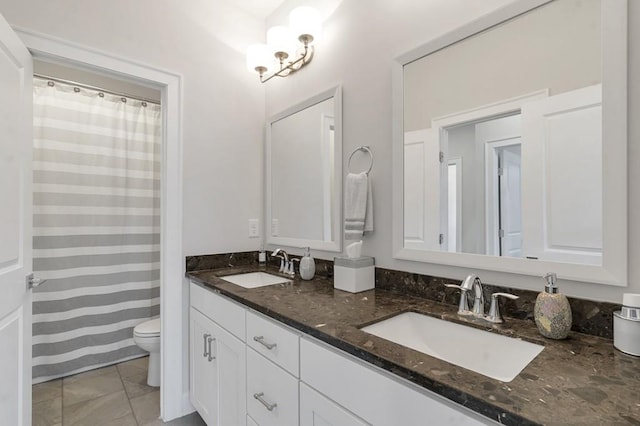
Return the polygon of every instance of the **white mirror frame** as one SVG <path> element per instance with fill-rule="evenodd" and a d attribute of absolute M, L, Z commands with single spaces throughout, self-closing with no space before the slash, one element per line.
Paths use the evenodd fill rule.
<path fill-rule="evenodd" d="M 272 116 L 267 122 L 266 129 L 265 169 L 266 173 L 265 186 L 266 184 L 265 240 L 267 244 L 300 248 L 308 246 L 312 249 L 336 252 L 342 252 L 342 90 L 341 86 L 336 86 L 323 92 Z M 270 231 L 272 220 L 272 185 L 271 152 L 272 140 L 271 127 L 273 123 L 286 117 L 331 98 L 334 100 L 334 181 L 336 190 L 332 200 L 331 215 L 332 223 L 331 227 L 334 238 L 332 241 L 325 241 L 288 237 L 272 236 Z M 295 195 L 290 201 L 295 204 Z M 304 206 L 297 207 L 302 210 Z M 295 180 L 295 175 L 290 178 Z"/>
<path fill-rule="evenodd" d="M 404 248 L 404 132 L 403 71 L 404 65 L 549 2 L 551 0 L 520 0 L 431 41 L 396 58 L 392 71 L 393 115 L 392 119 L 393 145 L 392 150 L 393 186 L 393 257 L 398 259 L 518 274 L 540 276 L 552 270 L 562 279 L 627 287 L 628 262 L 627 223 L 627 205 L 627 0 L 602 0 L 602 38 L 603 130 L 603 248 L 602 265 L 585 265 L 516 258 L 509 258 L 463 253 L 456 253 L 410 249 Z"/>

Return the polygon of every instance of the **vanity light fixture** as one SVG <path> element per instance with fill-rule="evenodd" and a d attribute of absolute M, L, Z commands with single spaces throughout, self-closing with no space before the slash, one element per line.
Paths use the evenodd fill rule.
<path fill-rule="evenodd" d="M 247 65 L 250 71 L 259 73 L 260 81 L 264 83 L 274 77 L 285 77 L 300 69 L 311 61 L 314 51 L 313 43 L 318 41 L 321 31 L 321 18 L 317 10 L 311 7 L 303 6 L 292 10 L 289 16 L 289 27 L 279 26 L 270 28 L 267 33 L 267 44 L 251 44 L 247 50 Z M 267 75 L 270 71 L 272 75 Z"/>

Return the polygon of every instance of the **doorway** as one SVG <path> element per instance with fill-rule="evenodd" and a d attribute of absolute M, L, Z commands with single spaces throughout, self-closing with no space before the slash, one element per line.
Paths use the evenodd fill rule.
<path fill-rule="evenodd" d="M 180 75 L 117 57 L 60 40 L 25 31 L 17 31 L 20 37 L 35 59 L 55 61 L 110 76 L 158 88 L 162 95 L 162 153 L 161 218 L 160 264 L 161 342 L 161 418 L 168 421 L 193 411 L 188 399 L 188 389 L 183 378 L 188 370 L 188 359 L 182 349 L 186 344 L 188 334 L 185 330 L 187 326 L 182 317 L 184 306 L 188 301 L 188 292 L 182 284 L 184 280 L 184 256 L 182 248 L 182 158 L 181 153 L 182 135 L 181 131 L 182 113 L 182 79 Z"/>
<path fill-rule="evenodd" d="M 520 257 L 522 252 L 521 223 L 521 118 L 519 111 L 509 113 L 479 117 L 471 121 L 441 128 L 440 152 L 443 159 L 440 165 L 440 193 L 444 200 L 440 203 L 441 233 L 443 250 L 508 257 Z"/>
<path fill-rule="evenodd" d="M 133 327 L 159 315 L 160 202 L 161 138 L 159 91 L 147 90 L 116 80 L 51 63 L 34 60 L 33 269 L 38 278 L 47 280 L 46 284 L 34 289 L 33 296 L 32 378 L 35 383 L 68 376 L 144 355 L 133 339 Z M 148 94 L 144 99 L 132 92 Z"/>

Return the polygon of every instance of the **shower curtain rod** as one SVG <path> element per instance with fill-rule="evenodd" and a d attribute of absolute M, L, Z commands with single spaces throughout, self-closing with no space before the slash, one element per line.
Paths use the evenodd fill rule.
<path fill-rule="evenodd" d="M 154 104 L 159 105 L 161 104 L 158 101 L 142 97 L 137 95 L 133 95 L 122 92 L 117 92 L 103 89 L 99 87 L 81 83 L 73 81 L 38 73 L 34 73 L 34 77 L 35 77 L 61 83 L 79 87 L 104 93 L 112 95 L 119 96 Z"/>

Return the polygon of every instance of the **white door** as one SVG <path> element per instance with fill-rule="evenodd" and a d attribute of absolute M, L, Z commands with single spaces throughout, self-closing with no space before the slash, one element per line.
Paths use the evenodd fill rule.
<path fill-rule="evenodd" d="M 500 154 L 501 162 L 500 166 L 501 172 L 499 180 L 500 193 L 499 197 L 500 201 L 500 223 L 501 255 L 507 257 L 521 257 L 521 248 L 522 244 L 521 231 L 521 163 L 520 144 L 502 148 Z"/>
<path fill-rule="evenodd" d="M 191 402 L 208 426 L 218 425 L 217 417 L 218 407 L 218 388 L 219 378 L 215 363 L 215 339 L 213 335 L 214 323 L 194 308 L 190 308 L 190 359 L 191 379 L 190 383 L 191 389 L 190 396 Z"/>
<path fill-rule="evenodd" d="M 440 243 L 441 223 L 440 207 L 441 203 L 442 169 L 440 161 L 440 147 L 436 132 L 432 129 L 425 129 L 404 133 L 404 247 L 410 249 L 439 251 L 441 247 Z M 445 199 L 447 194 L 445 190 Z"/>
<path fill-rule="evenodd" d="M 0 423 L 8 425 L 31 425 L 31 294 L 25 283 L 25 277 L 32 270 L 32 133 L 32 60 L 28 51 L 1 15 L 0 18 L 0 258 Z"/>
<path fill-rule="evenodd" d="M 529 103 L 522 107 L 522 226 L 523 254 L 528 257 L 564 262 L 598 265 L 602 263 L 603 221 L 602 216 L 603 207 L 602 174 L 603 155 L 602 124 L 602 85 L 594 85 Z"/>

